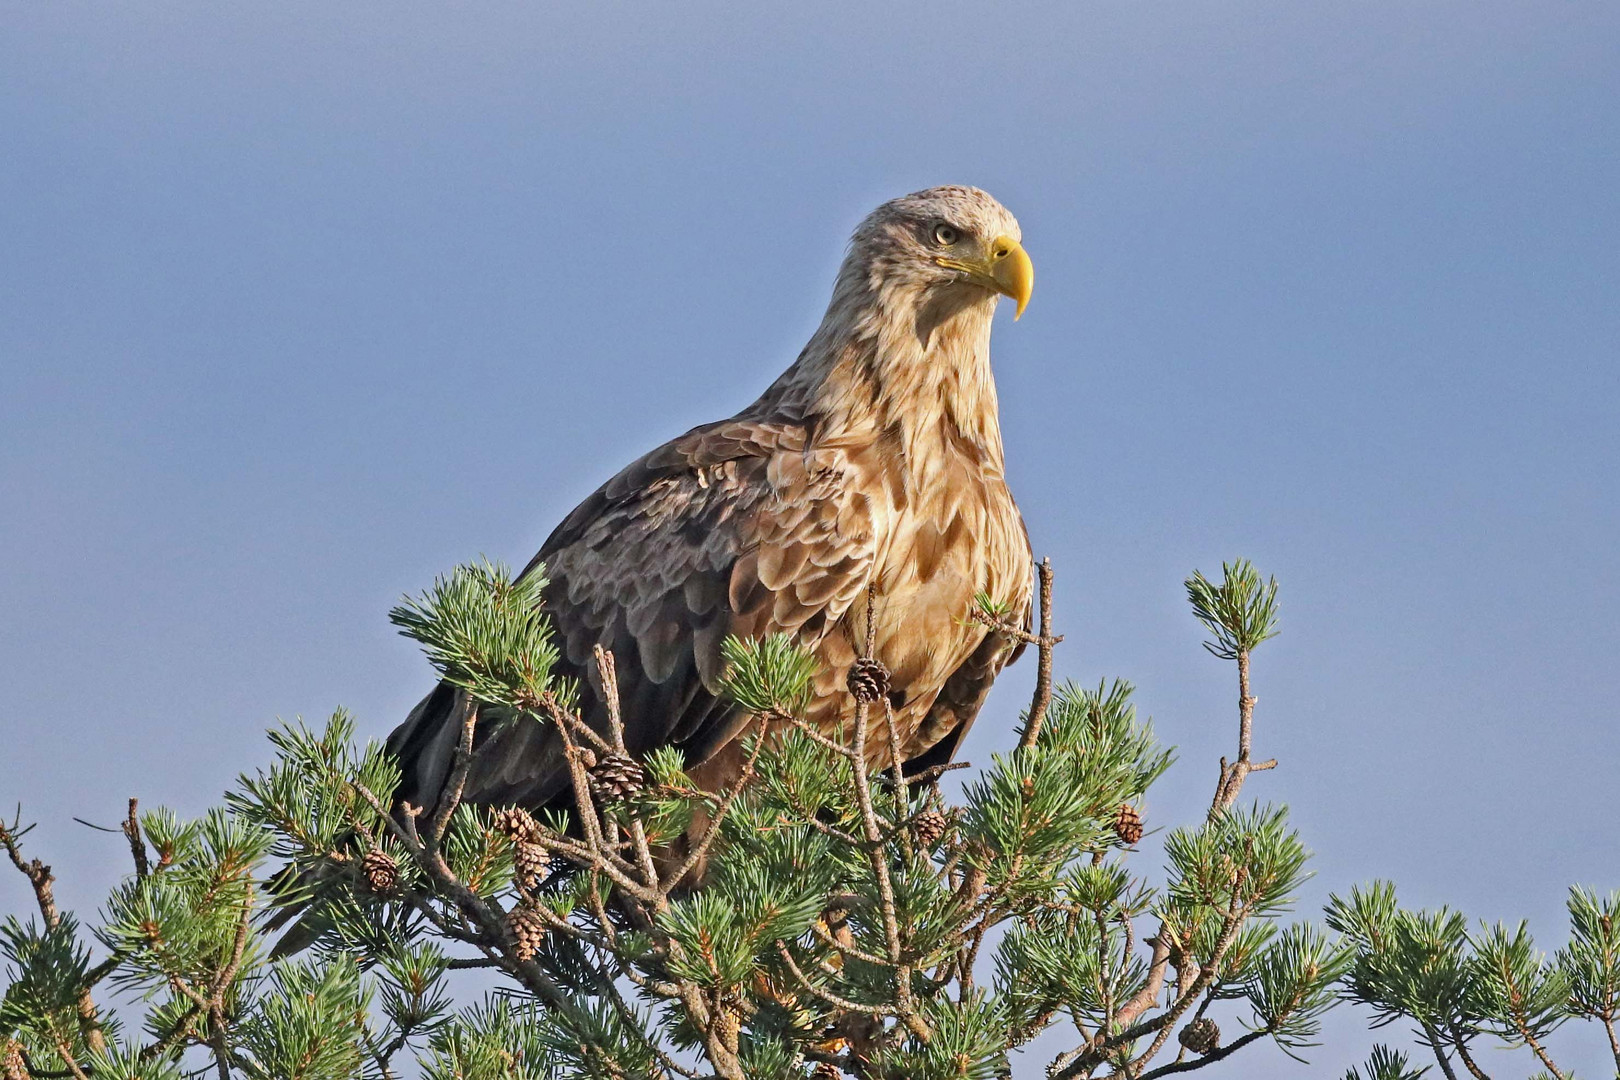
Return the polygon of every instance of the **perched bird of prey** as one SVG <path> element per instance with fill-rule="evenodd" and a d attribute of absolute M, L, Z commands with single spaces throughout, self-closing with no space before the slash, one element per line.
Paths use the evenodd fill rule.
<path fill-rule="evenodd" d="M 679 748 L 694 780 L 713 791 L 741 773 L 741 739 L 752 719 L 719 697 L 724 639 L 786 632 L 812 651 L 821 664 L 807 720 L 830 733 L 851 716 L 845 676 L 867 639 L 868 587 L 873 589 L 874 656 L 891 671 L 890 694 L 905 760 L 917 769 L 949 760 L 1018 643 L 967 618 L 981 592 L 1023 626 L 1031 608 L 1032 560 L 1025 527 L 1006 483 L 996 394 L 989 357 L 992 317 L 1002 294 L 1024 310 L 1034 278 L 1015 218 L 988 193 L 950 185 L 906 195 L 881 206 L 857 226 L 824 318 L 798 358 L 756 401 L 731 418 L 700 426 L 641 457 L 599 488 L 556 528 L 533 561 L 551 580 L 544 599 L 563 654 L 559 673 L 580 681 L 582 716 L 606 730 L 593 649 L 598 643 L 615 655 L 628 750 L 639 756 L 665 744 Z M 485 804 L 571 805 L 569 776 L 556 733 L 537 722 L 482 730 L 464 796 Z M 420 703 L 387 742 L 405 769 L 399 798 L 433 806 L 450 771 L 459 734 L 458 689 L 442 683 Z M 889 764 L 887 733 L 868 738 L 875 766 Z"/>

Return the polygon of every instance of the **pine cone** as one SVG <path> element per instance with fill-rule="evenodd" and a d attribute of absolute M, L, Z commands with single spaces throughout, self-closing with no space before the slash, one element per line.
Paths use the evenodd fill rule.
<path fill-rule="evenodd" d="M 1219 1047 L 1220 1032 L 1218 1027 L 1214 1021 L 1206 1017 L 1198 1019 L 1184 1027 L 1178 1034 L 1178 1040 L 1183 1047 L 1196 1054 L 1207 1055 Z"/>
<path fill-rule="evenodd" d="M 515 847 L 513 856 L 514 874 L 519 885 L 524 888 L 533 888 L 542 882 L 551 875 L 551 859 L 548 851 L 540 845 L 519 841 Z"/>
<path fill-rule="evenodd" d="M 547 932 L 547 927 L 537 912 L 525 905 L 519 904 L 508 913 L 506 919 L 508 929 L 514 940 L 514 956 L 521 961 L 531 960 L 543 942 Z"/>
<path fill-rule="evenodd" d="M 528 811 L 518 807 L 510 807 L 498 811 L 493 815 L 492 824 L 496 831 L 515 841 L 522 842 L 530 838 L 539 827 Z"/>
<path fill-rule="evenodd" d="M 1144 828 L 1141 816 L 1137 808 L 1128 803 L 1122 803 L 1117 812 L 1114 822 L 1114 830 L 1121 841 L 1128 846 L 1136 844 L 1143 836 Z"/>
<path fill-rule="evenodd" d="M 925 847 L 931 848 L 942 839 L 949 827 L 949 822 L 945 815 L 936 811 L 930 811 L 919 815 L 913 821 L 914 834 L 918 842 Z"/>
<path fill-rule="evenodd" d="M 399 872 L 397 863 L 389 854 L 380 850 L 371 850 L 366 853 L 361 861 L 361 869 L 369 887 L 374 893 L 385 894 L 392 892 L 397 886 L 399 881 Z"/>
<path fill-rule="evenodd" d="M 817 1064 L 811 1075 L 811 1080 L 841 1080 L 844 1075 L 843 1071 L 831 1063 L 822 1062 Z"/>
<path fill-rule="evenodd" d="M 642 766 L 629 756 L 617 753 L 609 753 L 589 772 L 591 792 L 594 797 L 605 804 L 620 801 L 638 794 L 645 786 L 647 779 L 645 771 Z"/>
<path fill-rule="evenodd" d="M 890 684 L 890 672 L 880 661 L 870 657 L 862 657 L 855 660 L 848 671 L 846 681 L 849 692 L 858 702 L 873 703 L 879 701 L 887 694 Z"/>
<path fill-rule="evenodd" d="M 3 1080 L 29 1080 L 29 1075 L 23 1057 L 21 1044 L 17 1041 L 8 1039 L 4 1045 L 4 1058 L 0 1065 L 3 1069 Z"/>

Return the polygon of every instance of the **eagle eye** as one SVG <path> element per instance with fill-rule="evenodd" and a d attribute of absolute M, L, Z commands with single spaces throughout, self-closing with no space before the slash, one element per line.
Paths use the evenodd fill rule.
<path fill-rule="evenodd" d="M 954 245 L 961 238 L 958 230 L 946 223 L 938 223 L 933 230 L 933 238 L 936 244 L 946 247 Z"/>

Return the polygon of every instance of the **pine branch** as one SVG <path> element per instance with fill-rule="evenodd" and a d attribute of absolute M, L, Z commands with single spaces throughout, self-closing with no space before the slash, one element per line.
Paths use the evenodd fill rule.
<path fill-rule="evenodd" d="M 778 940 L 775 944 L 779 955 L 793 976 L 798 986 L 819 999 L 845 1012 L 874 1016 L 887 1016 L 889 1011 L 881 1006 L 860 1004 L 831 993 L 813 984 L 798 965 L 784 942 Z"/>
<path fill-rule="evenodd" d="M 868 702 L 862 697 L 856 697 L 850 750 L 856 798 L 868 848 L 868 856 L 879 891 L 880 909 L 888 956 L 895 968 L 896 1012 L 920 1038 L 927 1039 L 927 1029 L 915 1012 L 911 1000 L 911 969 L 903 956 L 894 889 L 890 876 L 888 855 L 882 848 L 883 836 L 875 813 L 866 752 L 868 713 Z M 867 633 L 863 658 L 871 660 L 875 645 L 875 619 L 876 585 L 867 589 L 866 618 Z"/>
<path fill-rule="evenodd" d="M 426 848 L 430 851 L 437 851 L 456 809 L 460 804 L 472 763 L 474 742 L 479 713 L 479 703 L 468 692 L 461 695 L 461 711 L 460 732 L 453 767 L 435 813 L 428 823 Z"/>
<path fill-rule="evenodd" d="M 1454 1025 L 1451 1029 L 1452 1045 L 1465 1067 L 1475 1080 L 1491 1080 L 1474 1060 L 1467 1047 L 1467 1041 Z"/>
<path fill-rule="evenodd" d="M 1063 638 L 1052 635 L 1052 600 L 1054 575 L 1050 560 L 1044 557 L 1037 570 L 1039 586 L 1039 633 L 1034 642 L 1037 647 L 1037 674 L 1035 687 L 1019 749 L 1026 750 L 1036 745 L 1052 699 L 1053 649 Z"/>
<path fill-rule="evenodd" d="M 875 654 L 875 588 L 866 596 L 864 636 L 842 733 L 807 723 L 814 656 L 787 637 L 727 643 L 726 693 L 751 720 L 735 780 L 705 792 L 669 749 L 646 756 L 653 785 L 617 784 L 599 757 L 628 751 L 614 655 L 598 647 L 594 674 L 605 722 L 588 724 L 547 670 L 552 653 L 535 583 L 486 567 L 453 574 L 396 619 L 460 691 L 456 753 L 435 806 L 390 805 L 399 771 L 378 748 L 357 755 L 345 720 L 319 738 L 291 729 L 276 743 L 283 760 L 232 796 L 224 821 L 269 839 L 248 855 L 206 853 L 195 829 L 130 804 L 122 829 L 135 869 L 115 895 L 108 959 L 93 965 L 52 897 L 50 868 L 22 854 L 20 820 L 0 827 L 10 859 L 29 880 L 47 927 L 5 929 L 0 946 L 23 977 L 66 971 L 74 994 L 105 979 L 160 993 L 145 1045 L 111 1050 L 164 1071 L 189 1048 L 217 1076 L 267 1072 L 279 1019 L 332 1017 L 353 1067 L 387 1079 L 412 1069 L 395 1061 L 425 1036 L 428 1075 L 474 1075 L 480 1062 L 520 1062 L 537 1074 L 741 1078 L 801 1075 L 809 1061 L 863 1075 L 1003 1076 L 1008 1052 L 1068 1014 L 1082 1042 L 1052 1063 L 1054 1080 L 1103 1072 L 1143 1080 L 1199 1070 L 1269 1037 L 1287 1054 L 1309 1045 L 1351 953 L 1309 925 L 1270 930 L 1303 874 L 1304 848 L 1280 811 L 1239 806 L 1245 778 L 1276 763 L 1254 760 L 1253 649 L 1275 633 L 1276 589 L 1245 563 L 1228 564 L 1222 582 L 1188 579 L 1194 614 L 1211 634 L 1205 648 L 1238 667 L 1239 732 L 1201 826 L 1167 833 L 1168 886 L 1158 891 L 1126 867 L 1140 836 L 1145 793 L 1171 760 L 1129 706 L 1129 686 L 1084 691 L 1052 683 L 1052 572 L 1041 562 L 1034 631 L 981 603 L 967 617 L 1040 653 L 1029 710 L 1015 748 L 969 785 L 959 808 L 941 794 L 939 778 L 966 762 L 939 764 L 907 777 L 902 759 L 909 735 Z M 1484 1032 L 1531 1048 L 1555 1077 L 1545 1035 L 1569 1014 L 1603 1023 L 1619 1063 L 1620 942 L 1611 908 L 1583 895 L 1570 901 L 1575 938 L 1550 967 L 1519 938 L 1470 937 L 1446 915 L 1411 915 L 1411 955 L 1385 951 L 1336 924 L 1355 912 L 1335 899 L 1328 918 L 1360 958 L 1345 982 L 1390 1017 L 1414 1015 L 1450 1080 L 1458 1058 L 1480 1080 L 1470 1041 Z M 516 710 L 559 742 L 573 788 L 572 809 L 461 808 L 475 793 L 469 780 L 485 704 Z M 316 960 L 257 966 L 255 862 L 282 857 L 325 923 Z M 101 1027 L 45 981 L 21 1037 L 63 1077 L 91 1078 L 107 1059 L 85 1048 Z M 281 973 L 339 962 L 337 946 L 359 953 L 338 1007 L 301 1005 Z M 447 970 L 494 969 L 506 996 L 455 1017 L 437 981 Z M 1207 1011 L 1245 997 L 1258 1019 L 1224 1047 L 1198 1037 Z M 1434 1003 L 1403 999 L 1371 977 L 1382 970 L 1433 971 Z M 384 1021 L 366 1020 L 368 997 L 381 986 Z M 195 879 L 189 900 L 166 891 Z M 1167 1059 L 1178 1027 L 1185 1049 Z"/>
<path fill-rule="evenodd" d="M 127 819 L 123 824 L 121 830 L 129 842 L 137 878 L 145 878 L 150 872 L 150 865 L 138 816 L 138 800 L 131 796 L 128 801 Z"/>
<path fill-rule="evenodd" d="M 1246 1033 L 1231 1042 L 1195 1059 L 1180 1061 L 1162 1066 L 1140 1075 L 1137 1080 L 1153 1080 L 1158 1077 L 1196 1070 L 1224 1059 L 1256 1041 L 1271 1034 L 1268 1029 L 1257 1029 Z"/>
<path fill-rule="evenodd" d="M 35 825 L 20 826 L 20 805 L 10 826 L 0 819 L 0 842 L 13 864 L 27 879 L 33 891 L 37 906 L 47 928 L 55 929 L 61 919 L 54 900 L 53 885 L 55 879 L 50 867 L 37 858 L 26 861 L 21 853 L 20 840 L 34 829 Z"/>
<path fill-rule="evenodd" d="M 616 663 L 612 652 L 598 644 L 594 648 L 594 655 L 609 723 L 610 734 L 614 751 L 628 757 L 616 671 Z M 633 852 L 644 883 L 649 887 L 656 888 L 659 882 L 659 876 L 647 837 L 644 824 L 639 815 L 632 818 L 629 828 Z"/>
<path fill-rule="evenodd" d="M 1432 1050 L 1442 1072 L 1447 1080 L 1458 1080 L 1444 1051 L 1444 1042 L 1429 1023 L 1423 1022 L 1422 1027 L 1425 1039 Z"/>

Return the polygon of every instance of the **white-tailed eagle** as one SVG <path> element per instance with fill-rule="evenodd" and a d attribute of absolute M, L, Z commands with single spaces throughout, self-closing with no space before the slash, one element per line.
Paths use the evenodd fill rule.
<path fill-rule="evenodd" d="M 1001 294 L 1024 310 L 1034 277 L 1015 218 L 985 191 L 955 186 L 925 190 L 885 203 L 858 225 L 839 272 L 824 319 L 798 358 L 758 399 L 733 417 L 696 428 L 641 457 L 599 488 L 557 527 L 534 559 L 552 581 L 544 596 L 563 654 L 559 673 L 578 679 L 586 721 L 606 730 L 592 650 L 599 644 L 615 654 L 628 749 L 638 756 L 664 744 L 679 747 L 695 780 L 715 791 L 741 768 L 739 740 L 751 720 L 719 697 L 723 639 L 786 632 L 811 649 L 821 663 L 808 718 L 830 734 L 852 717 L 845 676 L 865 642 L 868 587 L 873 589 L 875 656 L 891 672 L 890 695 L 907 764 L 921 767 L 949 760 L 1018 643 L 967 617 L 984 593 L 1018 626 L 1029 620 L 1033 565 L 1025 527 L 1005 480 L 996 392 L 988 356 L 992 318 Z M 485 804 L 570 805 L 569 776 L 555 731 L 534 722 L 482 730 L 464 797 Z M 434 805 L 454 759 L 460 724 L 456 688 L 442 683 L 388 739 L 405 770 L 399 798 Z M 888 735 L 872 730 L 873 765 L 888 764 Z"/>

